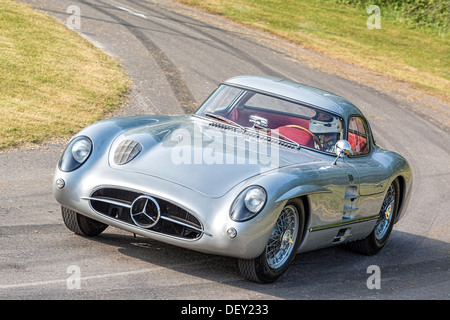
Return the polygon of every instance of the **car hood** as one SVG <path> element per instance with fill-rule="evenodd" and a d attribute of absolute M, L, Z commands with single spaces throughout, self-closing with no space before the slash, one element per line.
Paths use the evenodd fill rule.
<path fill-rule="evenodd" d="M 111 146 L 109 157 L 109 165 L 115 169 L 131 171 L 164 179 L 194 190 L 208 197 L 221 197 L 238 184 L 252 177 L 282 167 L 299 163 L 320 161 L 308 153 L 291 149 L 274 142 L 268 142 L 251 134 L 241 132 L 219 123 L 190 116 L 182 117 L 174 117 L 167 121 L 160 121 L 156 118 L 145 125 L 125 131 L 115 139 Z"/>

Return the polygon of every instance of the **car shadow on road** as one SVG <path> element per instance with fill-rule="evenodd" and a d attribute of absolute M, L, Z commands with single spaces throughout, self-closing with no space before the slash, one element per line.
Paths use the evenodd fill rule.
<path fill-rule="evenodd" d="M 448 272 L 450 247 L 449 243 L 394 230 L 386 247 L 375 256 L 365 256 L 352 252 L 344 245 L 298 254 L 285 274 L 273 284 L 259 284 L 248 281 L 241 276 L 236 259 L 200 253 L 141 237 L 137 237 L 112 229 L 93 239 L 104 244 L 117 247 L 120 254 L 149 263 L 149 267 L 162 267 L 190 277 L 196 277 L 206 281 L 215 282 L 221 286 L 226 286 L 228 290 L 238 289 L 254 292 L 256 297 L 264 299 L 356 299 L 364 298 L 381 299 L 397 299 L 410 297 L 412 292 L 423 290 L 430 286 L 448 284 Z M 374 276 L 379 276 L 379 288 L 373 287 Z M 213 299 L 209 294 L 200 298 L 198 294 L 194 299 Z M 378 267 L 379 275 L 375 274 L 372 267 Z"/>

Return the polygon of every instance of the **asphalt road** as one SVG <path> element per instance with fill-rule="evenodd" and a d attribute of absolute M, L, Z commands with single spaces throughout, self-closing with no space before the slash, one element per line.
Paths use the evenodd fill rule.
<path fill-rule="evenodd" d="M 239 273 L 236 260 L 188 251 L 109 228 L 99 237 L 90 239 L 74 235 L 63 226 L 59 206 L 50 194 L 54 169 L 64 146 L 64 141 L 50 142 L 41 146 L 27 147 L 0 153 L 0 299 L 251 299 L 449 299 L 450 205 L 448 194 L 450 182 L 450 158 L 449 106 L 408 86 L 333 60 L 233 24 L 225 20 L 165 1 L 109 0 L 24 0 L 33 6 L 66 23 L 70 16 L 66 9 L 71 5 L 79 6 L 81 15 L 79 32 L 95 44 L 118 59 L 134 82 L 127 104 L 116 115 L 151 113 L 178 114 L 191 111 L 222 81 L 232 76 L 243 74 L 261 74 L 285 77 L 335 92 L 357 104 L 370 120 L 378 144 L 401 153 L 411 162 L 414 175 L 414 189 L 406 217 L 395 228 L 387 247 L 375 257 L 360 256 L 342 247 L 335 247 L 298 255 L 285 275 L 274 284 L 260 285 L 244 280 Z M 374 265 L 380 269 L 380 288 L 370 288 L 372 272 L 368 268 Z"/>

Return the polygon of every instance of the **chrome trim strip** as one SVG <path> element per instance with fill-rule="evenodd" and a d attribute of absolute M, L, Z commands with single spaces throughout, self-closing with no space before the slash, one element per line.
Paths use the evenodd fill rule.
<path fill-rule="evenodd" d="M 170 218 L 166 216 L 161 215 L 160 218 L 167 221 L 181 225 L 197 231 L 200 232 L 201 232 L 211 237 L 213 237 L 213 235 L 201 229 L 195 227 L 186 223 L 184 223 L 175 219 Z"/>
<path fill-rule="evenodd" d="M 113 200 L 112 200 L 105 198 L 86 197 L 83 197 L 80 199 L 87 200 L 92 200 L 96 201 L 103 202 L 120 206 L 130 209 L 131 209 L 131 205 L 128 204 L 124 202 Z"/>
<path fill-rule="evenodd" d="M 340 227 L 356 223 L 364 222 L 373 220 L 377 220 L 379 218 L 379 214 L 371 216 L 362 218 L 348 220 L 344 221 L 321 226 L 311 227 L 309 230 L 309 232 L 321 231 L 322 230 Z"/>

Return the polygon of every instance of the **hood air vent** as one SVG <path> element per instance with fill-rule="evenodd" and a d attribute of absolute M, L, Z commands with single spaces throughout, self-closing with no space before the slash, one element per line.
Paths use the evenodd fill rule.
<path fill-rule="evenodd" d="M 125 140 L 121 142 L 120 142 L 118 146 L 115 151 L 114 158 L 114 162 L 118 165 L 123 165 L 131 161 L 141 152 L 142 148 L 141 144 L 139 142 L 132 140 Z"/>

